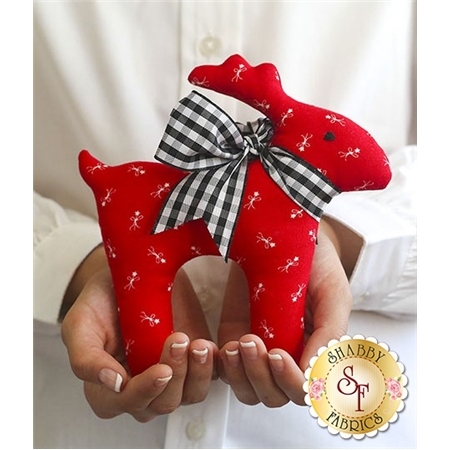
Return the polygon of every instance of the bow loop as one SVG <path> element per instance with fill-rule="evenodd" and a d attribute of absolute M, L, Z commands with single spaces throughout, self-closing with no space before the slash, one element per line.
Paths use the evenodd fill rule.
<path fill-rule="evenodd" d="M 195 171 L 218 167 L 240 157 L 245 147 L 245 142 L 241 131 L 236 123 L 224 112 L 206 98 L 194 91 L 179 102 L 178 107 L 172 111 L 165 132 L 155 155 L 156 159 L 169 165 L 189 171 Z"/>
<path fill-rule="evenodd" d="M 236 123 L 221 109 L 205 97 L 194 91 L 181 100 L 177 108 L 172 111 L 169 121 L 155 157 L 163 163 L 191 172 L 177 184 L 167 198 L 152 231 L 156 233 L 175 227 L 191 220 L 202 218 L 206 223 L 210 232 L 223 256 L 227 259 L 244 192 L 249 158 L 258 157 L 268 175 L 276 182 L 280 189 L 318 221 L 325 205 L 340 192 L 318 171 L 300 158 L 281 148 L 269 146 L 273 133 L 273 126 L 268 118 L 260 118 L 255 122 L 244 124 Z"/>

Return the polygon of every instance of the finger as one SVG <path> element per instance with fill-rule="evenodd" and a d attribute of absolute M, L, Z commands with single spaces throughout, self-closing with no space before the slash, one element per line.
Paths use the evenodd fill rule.
<path fill-rule="evenodd" d="M 247 376 L 243 363 L 242 363 L 238 341 L 232 341 L 225 344 L 220 351 L 219 356 L 219 372 L 222 380 L 229 384 L 237 399 L 241 402 L 247 405 L 255 405 L 261 402 L 260 401 Z"/>
<path fill-rule="evenodd" d="M 269 407 L 279 407 L 287 403 L 289 399 L 276 383 L 272 375 L 268 362 L 267 350 L 263 342 L 258 336 L 249 334 L 242 337 L 239 341 L 242 360 L 247 377 L 260 401 Z"/>
<path fill-rule="evenodd" d="M 305 405 L 305 393 L 303 389 L 303 385 L 306 380 L 303 373 L 293 358 L 288 353 L 281 349 L 272 349 L 268 355 L 272 375 L 276 383 L 291 401 L 299 405 Z"/>
<path fill-rule="evenodd" d="M 186 334 L 180 332 L 176 332 L 169 336 L 166 340 L 160 360 L 160 364 L 165 364 L 171 367 L 172 371 L 172 377 L 163 392 L 148 405 L 149 410 L 158 415 L 167 414 L 172 412 L 181 404 L 183 393 L 183 389 L 188 367 L 188 357 L 189 339 Z"/>
<path fill-rule="evenodd" d="M 249 332 L 249 320 L 250 315 L 249 310 L 248 287 L 245 276 L 241 268 L 236 263 L 231 262 L 227 286 L 224 297 L 220 323 L 218 331 L 218 341 L 220 349 L 227 343 L 231 341 L 237 341 L 240 337 Z"/>
<path fill-rule="evenodd" d="M 189 357 L 188 370 L 185 381 L 182 400 L 182 404 L 191 404 L 200 402 L 204 400 L 209 392 L 210 386 L 214 371 L 214 361 L 217 348 L 214 343 L 203 339 L 199 339 L 192 342 L 189 351 Z"/>

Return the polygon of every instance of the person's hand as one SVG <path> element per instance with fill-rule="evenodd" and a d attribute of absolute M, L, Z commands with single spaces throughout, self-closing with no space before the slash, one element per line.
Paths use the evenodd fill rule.
<path fill-rule="evenodd" d="M 137 421 L 146 422 L 158 415 L 170 413 L 181 404 L 189 404 L 202 401 L 206 397 L 214 372 L 214 360 L 218 350 L 216 346 L 210 341 L 207 328 L 202 314 L 198 314 L 198 303 L 186 275 L 181 270 L 173 288 L 175 323 L 179 331 L 169 336 L 165 343 L 160 362 L 135 377 L 131 377 L 126 368 L 125 353 L 121 341 L 111 276 L 107 267 L 96 271 L 95 275 L 87 277 L 87 281 L 62 322 L 62 337 L 68 351 L 70 363 L 74 374 L 84 381 L 84 389 L 86 398 L 94 412 L 101 418 L 110 418 L 125 413 L 130 413 Z M 95 268 L 104 267 L 105 260 L 101 255 Z M 199 338 L 206 335 L 207 339 Z"/>
<path fill-rule="evenodd" d="M 303 385 L 305 381 L 304 372 L 307 368 L 311 357 L 315 356 L 320 347 L 328 344 L 331 339 L 337 339 L 346 333 L 352 302 L 348 279 L 342 263 L 340 243 L 330 224 L 322 220 L 319 232 L 318 243 L 313 261 L 307 297 L 307 308 L 305 316 L 305 333 L 306 343 L 301 359 L 297 362 L 286 352 L 281 349 L 272 349 L 269 353 L 259 336 L 248 334 L 248 308 L 242 298 L 243 289 L 245 282 L 235 265 L 230 270 L 230 285 L 225 300 L 221 326 L 219 330 L 220 362 L 220 375 L 231 387 L 238 399 L 245 404 L 253 405 L 261 402 L 270 407 L 279 407 L 291 401 L 304 406 L 304 396 Z"/>

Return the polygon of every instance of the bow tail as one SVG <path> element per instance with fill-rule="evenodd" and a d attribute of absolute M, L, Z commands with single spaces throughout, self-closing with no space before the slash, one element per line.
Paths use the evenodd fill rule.
<path fill-rule="evenodd" d="M 336 187 L 318 170 L 300 158 L 278 147 L 271 147 L 270 152 L 266 151 L 261 159 L 264 168 L 269 175 L 283 191 L 287 195 L 300 206 L 305 209 L 308 214 L 318 221 L 322 217 L 324 207 L 331 201 L 333 197 L 339 194 L 340 190 Z"/>
<path fill-rule="evenodd" d="M 239 214 L 247 173 L 247 161 L 241 159 L 217 168 L 193 172 L 178 183 L 168 197 L 155 223 L 152 234 L 158 233 L 178 226 L 189 221 L 201 218 L 205 221 L 209 231 L 225 260 L 227 260 L 236 223 Z"/>

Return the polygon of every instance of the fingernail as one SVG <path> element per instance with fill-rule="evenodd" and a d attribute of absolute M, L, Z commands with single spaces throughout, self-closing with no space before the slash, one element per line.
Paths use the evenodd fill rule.
<path fill-rule="evenodd" d="M 172 379 L 172 375 L 165 377 L 163 377 L 155 379 L 154 384 L 154 386 L 159 387 L 161 387 L 165 385 Z"/>
<path fill-rule="evenodd" d="M 118 393 L 120 392 L 121 387 L 123 380 L 122 376 L 109 368 L 105 368 L 99 371 L 99 378 L 100 382 L 110 389 Z"/>
<path fill-rule="evenodd" d="M 206 362 L 208 355 L 208 348 L 206 348 L 202 350 L 193 349 L 192 352 L 194 356 L 194 361 L 198 363 L 199 364 L 203 364 Z"/>
<path fill-rule="evenodd" d="M 227 354 L 227 359 L 228 363 L 231 367 L 235 367 L 235 368 L 239 366 L 240 359 L 239 356 L 239 349 L 234 349 L 236 350 L 225 350 L 226 356 Z"/>
<path fill-rule="evenodd" d="M 235 356 L 239 355 L 239 350 L 237 349 L 233 350 L 226 350 L 226 354 L 229 356 Z"/>
<path fill-rule="evenodd" d="M 188 345 L 188 341 L 183 341 L 185 342 L 178 343 L 176 342 L 171 344 L 171 355 L 174 360 L 181 360 L 184 356 Z"/>
<path fill-rule="evenodd" d="M 269 353 L 268 356 L 272 369 L 277 372 L 282 372 L 284 369 L 284 363 L 283 359 L 281 355 L 276 353 Z"/>
<path fill-rule="evenodd" d="M 240 342 L 243 352 L 247 358 L 252 360 L 257 358 L 257 352 L 256 343 L 253 341 L 248 341 L 246 342 Z"/>

